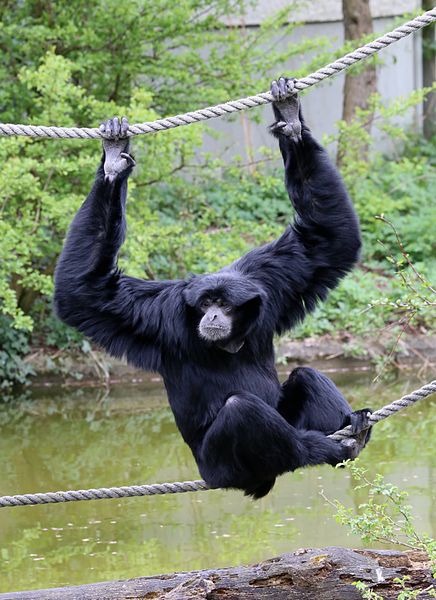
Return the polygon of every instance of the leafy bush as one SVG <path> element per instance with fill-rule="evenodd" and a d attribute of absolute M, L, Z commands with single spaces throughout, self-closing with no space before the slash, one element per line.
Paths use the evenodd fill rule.
<path fill-rule="evenodd" d="M 321 495 L 336 511 L 335 517 L 337 522 L 348 527 L 352 533 L 357 534 L 364 542 L 374 542 L 402 547 L 411 550 L 420 550 L 428 555 L 433 576 L 436 579 L 436 541 L 427 534 L 419 534 L 415 526 L 412 512 L 412 508 L 408 503 L 408 493 L 401 490 L 396 486 L 387 482 L 381 474 L 377 474 L 373 479 L 369 479 L 367 470 L 360 466 L 359 458 L 353 462 L 349 461 L 343 464 L 349 470 L 355 484 L 353 490 L 363 490 L 367 495 L 367 501 L 362 503 L 356 508 L 349 508 L 337 500 L 329 500 L 322 491 Z M 408 587 L 407 582 L 410 577 L 406 577 L 394 579 L 399 589 L 398 600 L 411 600 L 426 592 L 432 597 L 436 597 L 433 585 L 424 590 L 415 590 Z M 362 593 L 362 597 L 371 600 L 383 600 L 383 596 L 372 590 L 370 586 L 358 580 L 354 585 Z"/>
<path fill-rule="evenodd" d="M 23 356 L 29 352 L 28 334 L 26 332 L 14 329 L 11 325 L 11 320 L 0 313 L 0 399 L 4 400 L 8 398 L 14 386 L 18 384 L 22 385 L 27 383 L 30 375 L 34 374 L 32 367 L 23 360 Z"/>

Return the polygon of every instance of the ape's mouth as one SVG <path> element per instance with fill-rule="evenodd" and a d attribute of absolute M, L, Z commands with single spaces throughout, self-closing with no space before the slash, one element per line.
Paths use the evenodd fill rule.
<path fill-rule="evenodd" d="M 228 337 L 229 333 L 228 329 L 221 326 L 213 325 L 208 326 L 203 326 L 199 329 L 199 333 L 202 338 L 209 341 L 213 341 L 222 340 Z"/>
<path fill-rule="evenodd" d="M 228 335 L 228 331 L 224 328 L 219 326 L 212 326 L 208 327 L 204 328 L 205 333 L 215 336 L 224 337 Z"/>

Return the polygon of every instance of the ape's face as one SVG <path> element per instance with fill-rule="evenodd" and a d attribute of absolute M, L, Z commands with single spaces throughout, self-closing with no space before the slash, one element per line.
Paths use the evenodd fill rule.
<path fill-rule="evenodd" d="M 188 313 L 195 319 L 196 334 L 208 345 L 212 345 L 233 354 L 238 352 L 245 344 L 246 339 L 258 321 L 260 314 L 265 293 L 263 289 L 244 275 L 229 270 L 229 271 L 194 277 L 189 283 L 183 293 L 183 297 L 189 309 Z"/>
<path fill-rule="evenodd" d="M 215 342 L 223 340 L 231 336 L 233 329 L 233 322 L 235 314 L 235 309 L 226 301 L 219 297 L 204 296 L 199 303 L 199 310 L 203 315 L 199 323 L 198 330 L 200 337 L 210 342 Z"/>

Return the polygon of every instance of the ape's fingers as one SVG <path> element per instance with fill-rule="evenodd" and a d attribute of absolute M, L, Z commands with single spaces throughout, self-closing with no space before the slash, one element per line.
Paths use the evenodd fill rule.
<path fill-rule="evenodd" d="M 113 119 L 108 119 L 106 123 L 106 133 L 109 138 L 112 138 L 113 136 Z"/>
<path fill-rule="evenodd" d="M 287 78 L 286 81 L 287 94 L 296 94 L 297 92 L 295 89 L 295 85 L 296 79 Z"/>
<path fill-rule="evenodd" d="M 279 80 L 278 84 L 280 95 L 280 99 L 283 100 L 285 99 L 288 93 L 287 85 L 287 81 L 284 77 L 280 77 Z"/>
<path fill-rule="evenodd" d="M 120 124 L 119 119 L 118 117 L 114 117 L 113 122 L 113 136 L 116 138 L 118 138 L 120 133 Z"/>
<path fill-rule="evenodd" d="M 126 117 L 122 117 L 121 121 L 120 132 L 120 136 L 122 137 L 126 137 L 128 132 L 129 124 L 128 120 Z"/>
<path fill-rule="evenodd" d="M 278 85 L 276 80 L 273 80 L 271 84 L 271 93 L 275 102 L 279 100 L 279 96 L 280 94 Z"/>

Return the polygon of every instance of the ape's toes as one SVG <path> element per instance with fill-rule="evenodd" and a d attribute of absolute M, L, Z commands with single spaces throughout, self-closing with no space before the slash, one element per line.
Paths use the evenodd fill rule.
<path fill-rule="evenodd" d="M 350 416 L 350 423 L 353 435 L 354 435 L 368 429 L 370 426 L 370 422 L 369 420 L 372 413 L 372 410 L 368 408 L 364 408 L 353 412 Z"/>
<path fill-rule="evenodd" d="M 346 459 L 354 460 L 358 455 L 361 449 L 361 447 L 359 443 L 356 439 L 352 438 L 348 438 L 340 441 L 341 445 L 345 448 L 346 452 Z"/>

